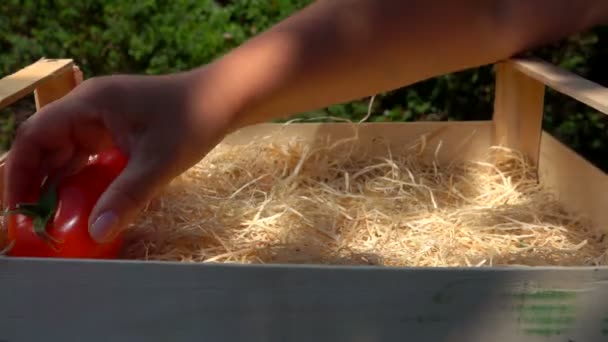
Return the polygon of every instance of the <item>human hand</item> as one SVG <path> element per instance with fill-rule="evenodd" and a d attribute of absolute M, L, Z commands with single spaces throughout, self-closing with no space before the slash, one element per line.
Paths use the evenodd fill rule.
<path fill-rule="evenodd" d="M 129 159 L 127 166 L 99 199 L 89 218 L 90 234 L 96 241 L 108 240 L 127 226 L 154 195 L 174 178 L 201 159 L 221 140 L 227 131 L 227 121 L 218 111 L 205 110 L 205 93 L 200 87 L 206 69 L 191 72 L 161 76 L 142 76 L 122 75 L 93 78 L 84 82 L 64 97 L 44 107 L 20 126 L 6 161 L 4 203 L 9 208 L 13 208 L 17 203 L 30 201 L 38 196 L 41 182 L 47 176 L 53 179 L 71 174 L 84 165 L 90 156 L 112 146 L 118 147 Z"/>

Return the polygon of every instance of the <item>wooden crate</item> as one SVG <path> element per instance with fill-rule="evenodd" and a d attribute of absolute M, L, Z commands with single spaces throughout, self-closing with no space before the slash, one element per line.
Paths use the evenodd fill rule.
<path fill-rule="evenodd" d="M 237 341 L 471 341 L 608 341 L 608 268 L 580 267 L 396 268 L 365 266 L 259 265 L 196 264 L 163 262 L 69 260 L 22 258 L 1 258 L 0 263 L 0 289 L 4 314 L 0 315 L 0 341 Z M 501 144 L 521 150 L 537 165 L 539 181 L 554 192 L 567 208 L 587 216 L 598 229 L 608 230 L 608 176 L 541 129 L 544 93 L 547 86 L 608 114 L 608 89 L 541 61 L 529 59 L 513 59 L 497 63 L 495 112 L 492 121 L 361 124 L 358 128 L 361 141 L 373 149 L 379 137 L 395 146 L 410 142 L 426 132 L 430 143 L 444 142 L 439 158 L 446 161 L 457 153 L 464 158 L 476 158 L 491 145 Z M 83 79 L 73 61 L 45 59 L 0 80 L 0 107 L 7 106 L 34 90 L 38 109 L 67 93 Z M 226 138 L 225 144 L 238 144 L 249 141 L 253 137 L 280 130 L 284 137 L 299 136 L 311 139 L 322 136 L 338 139 L 350 134 L 342 123 L 293 125 L 263 124 L 243 129 Z"/>

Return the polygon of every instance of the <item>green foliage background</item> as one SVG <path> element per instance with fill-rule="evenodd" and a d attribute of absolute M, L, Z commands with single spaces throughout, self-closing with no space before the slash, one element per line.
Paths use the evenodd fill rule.
<path fill-rule="evenodd" d="M 142 0 L 133 1 L 109 0 L 3 0 L 0 4 L 0 77 L 9 74 L 43 57 L 54 58 L 73 58 L 82 67 L 86 77 L 97 75 L 122 72 L 156 74 L 177 71 L 207 63 L 311 2 L 307 0 Z M 490 66 L 478 68 L 434 78 L 378 96 L 373 109 L 372 121 L 464 120 L 489 119 L 492 111 L 494 74 Z M 544 128 L 603 169 L 608 171 L 608 118 L 597 112 L 550 90 L 546 99 Z M 559 65 L 601 84 L 608 86 L 608 27 L 600 27 L 529 53 Z M 31 100 L 27 99 L 2 113 L 0 127 L 0 144 L 8 149 L 15 128 L 32 110 Z M 302 117 L 338 116 L 358 120 L 367 113 L 368 99 L 335 105 L 314 113 L 302 113 Z"/>

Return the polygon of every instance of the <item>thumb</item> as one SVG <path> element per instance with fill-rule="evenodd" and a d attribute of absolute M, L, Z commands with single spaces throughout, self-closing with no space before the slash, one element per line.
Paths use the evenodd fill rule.
<path fill-rule="evenodd" d="M 160 180 L 159 173 L 159 167 L 149 159 L 143 162 L 134 155 L 120 174 L 110 185 L 101 196 L 93 210 L 89 219 L 89 232 L 92 238 L 100 243 L 111 240 L 132 222 L 138 214 L 152 197 Z"/>

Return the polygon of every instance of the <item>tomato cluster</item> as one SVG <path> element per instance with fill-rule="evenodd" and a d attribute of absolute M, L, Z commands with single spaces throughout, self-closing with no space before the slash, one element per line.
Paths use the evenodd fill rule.
<path fill-rule="evenodd" d="M 123 244 L 123 237 L 119 235 L 113 241 L 105 243 L 98 243 L 90 237 L 88 229 L 88 221 L 90 213 L 101 195 L 124 168 L 128 160 L 118 149 L 114 148 L 103 152 L 91 159 L 83 169 L 44 190 L 37 202 L 20 204 L 14 209 L 5 214 L 10 244 L 6 254 L 10 256 L 33 257 L 83 258 L 110 259 L 118 257 Z"/>

